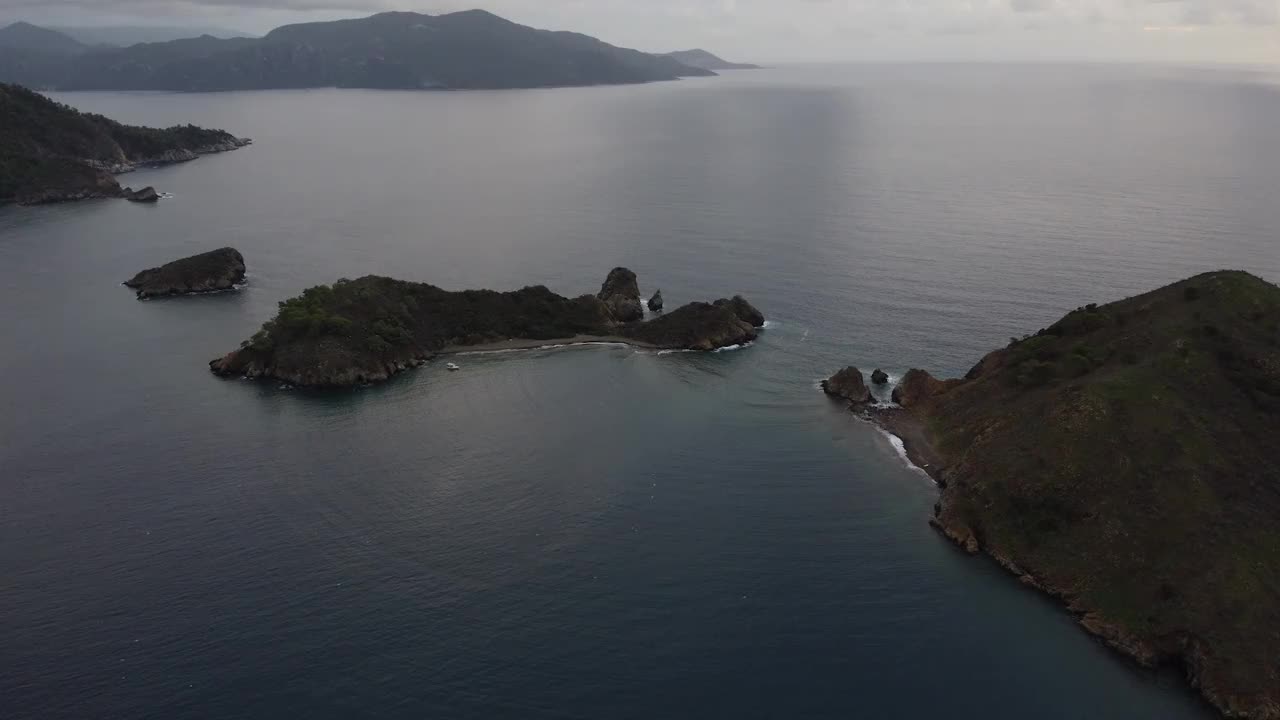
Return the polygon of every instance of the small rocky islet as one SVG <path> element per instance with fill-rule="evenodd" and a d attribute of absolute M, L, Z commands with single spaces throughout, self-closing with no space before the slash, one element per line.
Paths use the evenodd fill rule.
<path fill-rule="evenodd" d="M 220 376 L 271 379 L 302 387 L 339 388 L 380 382 L 451 350 L 525 342 L 547 343 L 614 341 L 650 348 L 706 351 L 752 343 L 764 321 L 764 315 L 740 295 L 712 303 L 694 302 L 645 322 L 637 275 L 624 267 L 611 271 L 598 294 L 565 298 L 540 285 L 509 292 L 485 290 L 449 291 L 428 284 L 371 276 L 310 288 L 301 295 L 281 303 L 279 314 L 237 349 L 210 362 L 210 370 Z"/>
<path fill-rule="evenodd" d="M 1027 584 L 1060 599 L 1091 634 L 1146 666 L 1175 666 L 1226 717 L 1273 720 L 1280 717 L 1280 518 L 1280 287 L 1241 271 L 1207 273 L 1118 303 L 1080 307 L 1052 325 L 988 354 L 961 379 L 941 380 L 918 368 L 907 373 L 893 392 L 894 408 L 872 404 L 860 371 L 849 367 L 823 383 L 825 391 L 902 439 L 913 462 L 931 475 L 943 490 L 931 524 L 968 552 L 987 554 Z"/>
<path fill-rule="evenodd" d="M 246 280 L 246 263 L 240 252 L 233 248 L 228 247 L 173 261 L 162 266 L 141 271 L 122 284 L 136 291 L 139 299 L 220 292 L 234 289 Z"/>

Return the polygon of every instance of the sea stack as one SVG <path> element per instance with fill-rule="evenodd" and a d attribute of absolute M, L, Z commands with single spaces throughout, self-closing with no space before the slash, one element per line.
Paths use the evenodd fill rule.
<path fill-rule="evenodd" d="M 822 390 L 829 395 L 846 400 L 856 405 L 864 405 L 870 403 L 873 399 L 870 391 L 865 382 L 863 374 L 858 368 L 850 366 L 838 372 L 830 378 L 822 382 Z"/>
<path fill-rule="evenodd" d="M 142 271 L 123 284 L 136 290 L 139 300 L 154 297 L 209 293 L 234 289 L 245 280 L 246 268 L 243 256 L 235 249 L 228 247 L 171 262 L 159 267 Z"/>
<path fill-rule="evenodd" d="M 889 380 L 889 376 L 881 369 L 878 368 L 872 372 L 871 379 L 873 384 L 880 386 L 887 384 Z"/>
<path fill-rule="evenodd" d="M 605 305 L 617 323 L 628 323 L 643 320 L 643 308 L 636 274 L 627 268 L 619 267 L 611 271 L 597 296 Z"/>
<path fill-rule="evenodd" d="M 661 312 L 664 307 L 664 301 L 661 290 L 657 290 L 648 302 L 648 307 L 651 312 Z"/>

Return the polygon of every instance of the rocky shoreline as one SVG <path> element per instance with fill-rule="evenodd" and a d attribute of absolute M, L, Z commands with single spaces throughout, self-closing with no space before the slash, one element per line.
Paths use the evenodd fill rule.
<path fill-rule="evenodd" d="M 1071 615 L 1079 626 L 1110 649 L 1148 670 L 1156 670 L 1173 665 L 1181 670 L 1189 685 L 1226 717 L 1271 719 L 1276 717 L 1274 709 L 1267 714 L 1237 713 L 1237 701 L 1205 682 L 1203 675 L 1205 647 L 1193 641 L 1186 642 L 1181 654 L 1171 654 L 1090 609 L 1073 589 L 1052 583 L 1031 568 L 984 544 L 971 527 L 948 522 L 944 508 L 947 496 L 947 482 L 942 458 L 927 440 L 923 421 L 900 409 L 869 411 L 868 419 L 902 441 L 911 462 L 932 478 L 942 492 L 929 523 L 940 535 L 971 556 L 986 556 L 1012 575 L 1023 585 L 1050 597 Z"/>
<path fill-rule="evenodd" d="M 1081 603 L 1079 596 L 1069 588 L 1056 585 L 1046 580 L 1032 569 L 983 544 L 973 528 L 948 521 L 944 510 L 948 489 L 947 461 L 927 438 L 926 419 L 902 407 L 877 407 L 869 400 L 850 400 L 843 390 L 851 385 L 850 368 L 823 382 L 823 392 L 836 399 L 849 401 L 848 409 L 901 441 L 910 463 L 928 475 L 940 489 L 941 495 L 928 522 L 941 536 L 971 556 L 984 555 L 1015 577 L 1022 585 L 1051 597 L 1075 618 L 1078 625 L 1109 648 L 1146 669 L 1154 670 L 1174 664 L 1182 669 L 1191 687 L 1201 692 L 1204 698 L 1227 717 L 1273 719 L 1275 714 L 1238 714 L 1231 710 L 1233 701 L 1205 683 L 1201 675 L 1204 658 L 1204 648 L 1189 642 L 1185 655 L 1173 656 L 1157 648 L 1143 638 L 1104 618 Z"/>
<path fill-rule="evenodd" d="M 225 141 L 189 148 L 178 148 L 167 150 L 161 154 L 118 162 L 108 162 L 85 160 L 85 164 L 96 169 L 116 175 L 127 174 L 140 169 L 161 167 L 194 161 L 202 156 L 233 151 L 253 144 L 252 138 L 232 138 Z"/>

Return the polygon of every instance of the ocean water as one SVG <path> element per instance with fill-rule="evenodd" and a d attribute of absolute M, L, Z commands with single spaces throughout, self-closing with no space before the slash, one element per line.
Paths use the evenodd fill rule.
<path fill-rule="evenodd" d="M 468 93 L 312 91 L 187 95 L 92 93 L 58 95 L 63 103 L 151 126 L 193 121 L 255 138 L 252 148 L 124 178 L 174 195 L 151 208 L 111 200 L 0 212 L 0 639 L 0 718 L 920 718 L 1212 718 L 1176 676 L 1140 671 L 1090 640 L 1067 615 L 984 560 L 963 556 L 926 526 L 937 491 L 882 435 L 822 397 L 815 382 L 846 364 L 959 375 L 988 351 L 1085 303 L 1111 301 L 1197 272 L 1233 266 L 1280 281 L 1280 83 L 1266 70 L 928 65 L 790 68 L 639 87 Z M 311 285 L 375 272 L 457 288 L 545 284 L 565 294 L 592 292 L 615 264 L 636 269 L 646 293 L 661 287 L 669 305 L 743 292 L 769 315 L 770 327 L 755 345 L 728 353 L 656 355 L 615 346 L 464 356 L 457 374 L 432 366 L 375 388 L 326 395 L 211 377 L 205 364 L 254 332 L 280 301 Z M 140 303 L 118 283 L 145 267 L 227 244 L 246 254 L 251 281 L 241 293 Z"/>

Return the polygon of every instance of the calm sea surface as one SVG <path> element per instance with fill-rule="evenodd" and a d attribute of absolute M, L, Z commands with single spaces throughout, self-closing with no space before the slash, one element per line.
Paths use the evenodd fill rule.
<path fill-rule="evenodd" d="M 825 400 L 814 382 L 845 364 L 960 374 L 985 352 L 1084 303 L 1114 300 L 1198 272 L 1231 266 L 1280 281 L 1280 82 L 1269 72 L 1111 67 L 880 67 L 772 70 L 640 87 L 468 93 L 395 93 L 331 90 L 200 95 L 64 94 L 58 100 L 133 123 L 216 125 L 255 139 L 252 148 L 124 178 L 174 194 L 152 208 L 112 200 L 0 212 L 0 718 L 34 718 L 1209 718 L 1176 678 L 1140 672 L 1102 649 L 1061 612 L 984 560 L 962 556 L 926 526 L 937 491 L 876 432 Z M 280 301 L 311 285 L 375 272 L 457 288 L 545 284 L 565 294 L 594 291 L 613 265 L 635 268 L 646 293 L 661 287 L 669 305 L 742 292 L 769 314 L 772 326 L 752 348 L 704 356 L 600 348 L 461 357 L 459 374 L 430 367 L 375 389 L 318 395 L 211 377 L 205 364 L 253 333 Z M 229 244 L 247 255 L 251 284 L 239 294 L 140 303 L 118 283 L 145 267 Z"/>

